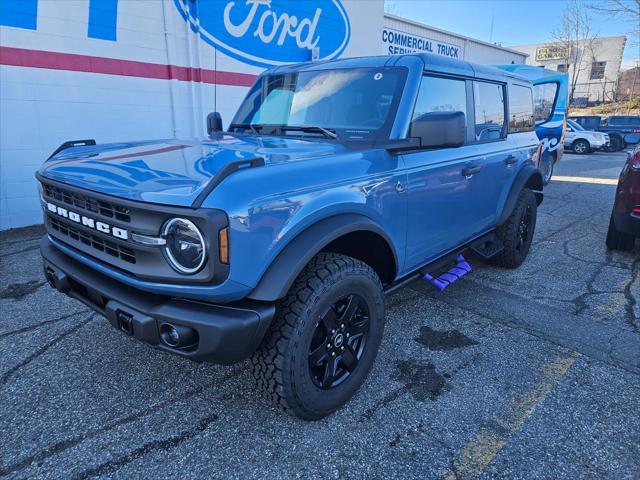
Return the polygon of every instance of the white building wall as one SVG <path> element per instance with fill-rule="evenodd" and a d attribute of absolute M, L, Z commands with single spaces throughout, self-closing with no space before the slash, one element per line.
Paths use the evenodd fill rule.
<path fill-rule="evenodd" d="M 393 15 L 385 14 L 384 27 L 397 32 L 403 32 L 422 39 L 430 40 L 429 46 L 431 53 L 438 54 L 441 49 L 437 49 L 437 44 L 450 45 L 460 48 L 457 52 L 458 56 L 448 55 L 454 58 L 482 64 L 525 64 L 527 54 L 522 52 L 467 37 L 432 27 L 407 19 Z M 387 41 L 383 34 L 381 38 L 383 54 L 393 54 L 394 50 L 388 48 L 396 46 L 404 48 Z"/>
<path fill-rule="evenodd" d="M 571 52 L 568 73 L 571 81 L 573 70 L 577 68 L 577 77 L 574 98 L 584 98 L 591 102 L 612 100 L 617 87 L 617 82 L 620 71 L 623 54 L 626 42 L 626 36 L 615 36 L 611 37 L 600 37 L 589 44 L 581 43 L 577 46 L 578 51 Z M 543 60 L 536 60 L 536 53 L 540 47 L 552 46 L 553 42 L 548 43 L 524 45 L 513 47 L 529 54 L 527 64 L 542 66 L 551 70 L 558 70 L 559 65 L 564 65 L 567 61 L 563 59 Z M 601 62 L 606 61 L 604 79 L 590 79 L 592 62 Z M 582 63 L 576 66 L 575 59 L 582 57 Z"/>
<path fill-rule="evenodd" d="M 202 137 L 205 133 L 205 119 L 208 112 L 219 110 L 226 126 L 252 81 L 266 66 L 248 63 L 244 55 L 253 53 L 248 46 L 256 43 L 257 14 L 246 34 L 235 43 L 240 53 L 232 57 L 212 45 L 208 38 L 221 34 L 224 7 L 234 2 L 231 19 L 237 26 L 254 3 L 260 16 L 269 9 L 279 18 L 283 13 L 311 19 L 319 8 L 317 28 L 322 30 L 319 41 L 320 57 L 327 56 L 326 40 L 334 35 L 347 42 L 339 57 L 378 54 L 378 46 L 370 40 L 371 32 L 380 32 L 383 21 L 383 2 L 379 0 L 320 0 L 302 3 L 295 0 L 272 0 L 269 5 L 251 0 L 247 3 L 224 0 L 206 5 L 188 0 L 0 0 L 0 230 L 40 223 L 41 215 L 34 173 L 50 153 L 64 141 L 93 138 L 99 143 L 159 138 Z M 117 6 L 115 39 L 89 38 L 91 7 L 103 8 L 114 1 Z M 36 5 L 35 28 L 13 24 L 16 8 L 21 9 Z M 200 18 L 192 26 L 183 18 L 179 5 L 185 3 L 200 8 Z M 274 58 L 283 54 L 276 37 L 262 52 Z M 312 53 L 306 49 L 289 48 L 285 53 L 310 58 Z"/>

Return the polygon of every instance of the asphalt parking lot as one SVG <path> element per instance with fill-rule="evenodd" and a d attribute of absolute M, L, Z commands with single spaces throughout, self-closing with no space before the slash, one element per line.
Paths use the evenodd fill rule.
<path fill-rule="evenodd" d="M 385 336 L 374 369 L 360 392 L 344 409 L 322 421 L 310 424 L 283 414 L 255 392 L 247 362 L 229 367 L 193 363 L 158 351 L 116 331 L 103 318 L 47 286 L 42 275 L 38 245 L 41 229 L 30 228 L 2 234 L 0 249 L 0 478 L 223 478 L 348 477 L 369 478 L 630 478 L 640 477 L 640 248 L 628 253 L 607 253 L 604 242 L 618 173 L 624 162 L 624 154 L 565 155 L 540 209 L 531 255 L 519 270 L 505 271 L 472 259 L 474 272 L 439 296 L 419 282 L 388 299 Z"/>

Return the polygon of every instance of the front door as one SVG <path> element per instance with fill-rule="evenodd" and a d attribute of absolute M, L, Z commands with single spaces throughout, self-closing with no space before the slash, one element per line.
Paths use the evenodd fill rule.
<path fill-rule="evenodd" d="M 471 80 L 443 77 L 425 76 L 422 80 L 413 118 L 429 112 L 460 111 L 465 113 L 468 126 L 467 143 L 461 147 L 428 150 L 405 154 L 403 158 L 408 171 L 408 194 L 407 269 L 414 268 L 433 260 L 495 226 L 504 188 L 511 174 L 511 150 L 506 139 L 504 85 L 483 82 L 475 88 Z M 474 115 L 474 98 L 481 115 Z"/>

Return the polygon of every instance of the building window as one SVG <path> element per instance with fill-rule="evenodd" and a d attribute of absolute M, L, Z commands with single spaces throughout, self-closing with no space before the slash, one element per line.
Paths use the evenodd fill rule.
<path fill-rule="evenodd" d="M 566 64 L 559 64 L 557 67 L 557 71 L 562 73 L 566 73 L 568 69 L 568 65 Z"/>
<path fill-rule="evenodd" d="M 592 80 L 596 80 L 603 79 L 605 75 L 605 73 L 606 61 L 601 61 L 599 62 L 592 62 L 590 78 Z"/>

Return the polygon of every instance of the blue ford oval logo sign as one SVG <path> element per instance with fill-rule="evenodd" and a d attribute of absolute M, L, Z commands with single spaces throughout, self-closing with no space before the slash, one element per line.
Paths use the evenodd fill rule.
<path fill-rule="evenodd" d="M 183 17 L 195 32 L 199 32 L 202 39 L 230 56 L 250 64 L 266 67 L 311 60 L 311 51 L 318 49 L 320 61 L 338 57 L 347 46 L 350 36 L 350 24 L 346 11 L 339 0 L 240 0 L 214 1 L 174 0 L 176 6 Z"/>

